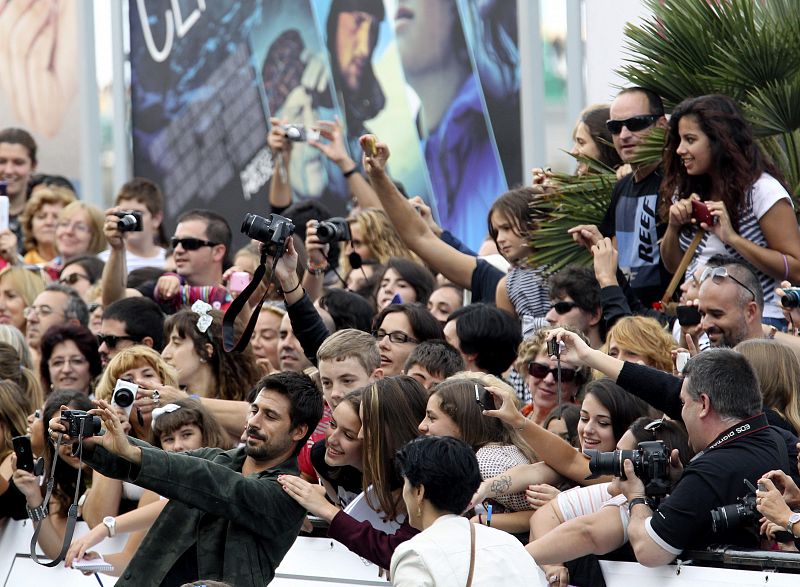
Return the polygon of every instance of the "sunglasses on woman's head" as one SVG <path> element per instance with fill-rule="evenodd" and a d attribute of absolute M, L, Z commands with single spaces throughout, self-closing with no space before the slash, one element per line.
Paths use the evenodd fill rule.
<path fill-rule="evenodd" d="M 622 120 L 609 119 L 606 123 L 607 128 L 612 135 L 617 135 L 621 133 L 623 127 L 625 127 L 631 132 L 637 132 L 645 129 L 653 125 L 662 115 L 649 114 L 647 115 L 640 115 Z"/>
<path fill-rule="evenodd" d="M 90 282 L 92 282 L 88 276 L 78 273 L 73 273 L 69 275 L 62 277 L 58 280 L 60 284 L 74 286 L 79 280 L 84 279 Z"/>
<path fill-rule="evenodd" d="M 544 379 L 548 374 L 552 374 L 554 378 L 558 379 L 558 368 L 550 368 L 548 364 L 539 363 L 534 361 L 528 362 L 528 373 L 532 376 L 538 379 Z M 564 383 L 570 383 L 575 379 L 577 371 L 576 369 L 562 367 L 560 370 L 561 372 L 561 381 Z"/>

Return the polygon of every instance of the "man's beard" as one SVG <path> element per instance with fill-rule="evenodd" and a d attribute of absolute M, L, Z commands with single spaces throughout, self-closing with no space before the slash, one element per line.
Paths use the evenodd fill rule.
<path fill-rule="evenodd" d="M 719 329 L 721 335 L 717 348 L 732 348 L 748 338 L 748 333 L 747 324 L 743 321 L 741 321 L 735 330 L 726 331 Z"/>
<path fill-rule="evenodd" d="M 249 439 L 245 441 L 245 454 L 257 461 L 267 461 L 272 460 L 279 456 L 284 454 L 291 446 L 293 442 L 290 438 L 286 438 L 281 442 L 274 439 L 270 441 L 265 439 L 261 434 L 248 431 L 248 435 L 252 435 L 262 441 L 260 444 L 254 446 L 249 444 Z"/>

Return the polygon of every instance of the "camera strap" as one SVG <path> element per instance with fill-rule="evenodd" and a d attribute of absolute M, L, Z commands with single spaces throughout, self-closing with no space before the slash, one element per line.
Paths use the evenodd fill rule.
<path fill-rule="evenodd" d="M 254 273 L 253 278 L 241 294 L 234 299 L 227 309 L 223 317 L 223 347 L 226 352 L 242 352 L 249 342 L 253 332 L 262 306 L 266 299 L 269 292 L 269 282 L 264 293 L 258 303 L 254 308 L 249 320 L 239 340 L 234 341 L 234 326 L 236 319 L 250 298 L 261 283 L 266 271 L 267 256 L 262 252 L 260 264 Z M 285 251 L 285 243 L 275 256 L 270 277 L 270 284 L 275 273 L 275 268 L 278 261 Z"/>
<path fill-rule="evenodd" d="M 692 461 L 712 450 L 719 447 L 762 430 L 769 428 L 769 423 L 765 414 L 761 413 L 741 421 L 735 424 L 718 436 L 716 440 L 703 450 L 698 453 L 691 459 Z"/>
<path fill-rule="evenodd" d="M 38 537 L 45 519 L 41 519 L 38 523 L 34 522 L 35 530 L 30 543 L 30 556 L 37 564 L 48 567 L 55 567 L 63 561 L 71 544 L 78 516 L 78 505 L 83 464 L 82 458 L 83 440 L 83 431 L 85 424 L 85 420 L 81 419 L 81 432 L 78 442 L 79 465 L 73 502 L 69 507 L 66 526 L 61 551 L 55 559 L 47 563 L 40 562 L 36 550 Z M 54 477 L 58 456 L 58 450 L 63 434 L 59 434 L 56 440 L 54 450 L 54 456 L 48 481 L 46 494 L 43 503 L 44 508 L 48 508 L 54 485 Z"/>

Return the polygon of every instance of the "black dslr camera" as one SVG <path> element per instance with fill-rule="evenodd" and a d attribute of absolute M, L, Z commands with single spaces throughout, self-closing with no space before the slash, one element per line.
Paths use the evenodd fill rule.
<path fill-rule="evenodd" d="M 120 219 L 117 224 L 117 227 L 120 232 L 124 232 L 143 231 L 142 212 L 135 210 L 128 210 L 126 211 L 118 211 L 113 214 Z"/>
<path fill-rule="evenodd" d="M 711 511 L 712 527 L 713 532 L 720 532 L 744 525 L 754 526 L 763 515 L 757 510 L 756 487 L 745 478 L 744 483 L 750 490 L 747 495 L 738 498 L 736 503 L 716 508 Z M 782 543 L 793 542 L 793 535 L 786 531 L 776 531 L 774 535 L 775 540 Z M 764 490 L 763 485 L 759 484 L 759 489 Z"/>
<path fill-rule="evenodd" d="M 286 239 L 294 233 L 295 227 L 291 220 L 285 217 L 275 214 L 270 214 L 269 219 L 255 214 L 247 213 L 243 221 L 241 228 L 241 232 L 252 239 L 258 240 L 266 245 L 265 250 L 266 254 L 276 258 L 282 254 Z"/>
<path fill-rule="evenodd" d="M 592 474 L 589 479 L 605 475 L 610 475 L 626 479 L 623 465 L 625 460 L 631 460 L 633 464 L 635 473 L 644 483 L 646 495 L 650 497 L 661 497 L 666 495 L 670 488 L 669 465 L 669 451 L 663 441 L 643 441 L 638 444 L 638 448 L 634 450 L 617 450 L 610 452 L 601 452 L 590 448 L 584 451 L 590 458 L 589 468 Z"/>
<path fill-rule="evenodd" d="M 317 237 L 319 241 L 326 244 L 337 241 L 342 242 L 352 241 L 350 226 L 346 219 L 341 217 L 335 217 L 319 223 L 317 227 Z"/>
<path fill-rule="evenodd" d="M 99 433 L 101 429 L 101 422 L 100 418 L 81 410 L 63 410 L 60 419 L 67 428 L 66 434 L 71 438 L 91 437 Z"/>

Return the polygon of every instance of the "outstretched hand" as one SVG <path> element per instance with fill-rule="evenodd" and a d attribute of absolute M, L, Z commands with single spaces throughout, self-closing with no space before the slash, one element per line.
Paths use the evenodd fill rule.
<path fill-rule="evenodd" d="M 486 390 L 493 396 L 496 409 L 492 410 L 483 410 L 483 415 L 487 416 L 496 417 L 513 428 L 519 429 L 525 425 L 526 419 L 518 409 L 514 400 L 512 392 L 499 387 L 487 386 Z"/>
<path fill-rule="evenodd" d="M 359 142 L 363 150 L 363 167 L 368 174 L 385 171 L 386 164 L 390 156 L 390 151 L 387 143 L 378 142 L 377 136 L 368 134 L 360 137 Z"/>
<path fill-rule="evenodd" d="M 285 492 L 310 513 L 323 519 L 330 522 L 340 510 L 329 502 L 327 502 L 325 488 L 320 485 L 314 485 L 297 476 L 289 475 L 280 475 L 278 480 Z"/>

